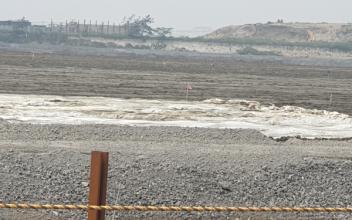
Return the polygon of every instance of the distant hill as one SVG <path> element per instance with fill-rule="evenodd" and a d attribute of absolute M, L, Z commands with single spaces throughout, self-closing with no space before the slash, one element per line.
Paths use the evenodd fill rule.
<path fill-rule="evenodd" d="M 205 38 L 210 39 L 221 39 L 242 38 L 265 39 L 294 42 L 311 42 L 315 41 L 336 42 L 341 42 L 352 41 L 352 24 L 344 24 L 322 23 L 275 23 L 269 22 L 265 24 L 257 23 L 259 24 L 252 24 L 227 26 L 219 29 L 209 34 L 205 35 Z"/>

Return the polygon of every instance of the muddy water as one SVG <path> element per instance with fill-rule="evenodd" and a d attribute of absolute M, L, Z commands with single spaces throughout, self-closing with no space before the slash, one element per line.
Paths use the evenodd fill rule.
<path fill-rule="evenodd" d="M 143 126 L 169 126 L 192 127 L 246 129 L 256 129 L 268 136 L 276 138 L 291 136 L 299 136 L 307 138 L 343 138 L 352 137 L 352 118 L 345 114 L 320 110 L 309 109 L 293 106 L 286 106 L 278 107 L 274 105 L 264 105 L 256 101 L 211 99 L 202 101 L 183 101 L 109 98 L 103 97 L 81 97 L 38 95 L 24 95 L 0 94 L 0 118 L 13 123 L 19 122 L 41 124 L 113 124 Z"/>

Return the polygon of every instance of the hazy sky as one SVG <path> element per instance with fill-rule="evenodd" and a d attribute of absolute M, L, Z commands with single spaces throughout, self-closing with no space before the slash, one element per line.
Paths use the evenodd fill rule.
<path fill-rule="evenodd" d="M 285 21 L 338 22 L 352 22 L 352 0 L 243 0 L 134 0 L 1 0 L 0 13 L 0 19 L 17 19 L 24 16 L 28 19 L 34 21 L 50 21 L 51 17 L 55 21 L 63 21 L 73 19 L 107 21 L 107 20 L 119 22 L 125 16 L 134 14 L 139 15 L 151 14 L 155 19 L 156 25 L 161 26 L 173 27 L 180 30 L 198 27 L 210 27 L 214 28 L 232 24 L 240 24 L 273 21 L 281 17 Z"/>

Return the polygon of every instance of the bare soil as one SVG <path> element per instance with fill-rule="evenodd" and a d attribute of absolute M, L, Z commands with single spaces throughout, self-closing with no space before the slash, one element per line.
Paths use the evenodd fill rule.
<path fill-rule="evenodd" d="M 295 105 L 304 107 L 338 111 L 343 113 L 352 114 L 352 102 L 349 101 L 352 93 L 352 68 L 314 66 L 310 65 L 285 65 L 278 62 L 260 61 L 246 61 L 229 58 L 199 57 L 180 57 L 147 56 L 124 53 L 112 56 L 96 56 L 45 54 L 38 54 L 33 57 L 30 53 L 8 52 L 1 52 L 0 57 L 0 93 L 71 95 L 100 96 L 127 98 L 170 99 L 185 99 L 185 84 L 190 83 L 193 89 L 188 97 L 192 100 L 202 100 L 215 97 L 229 99 L 237 98 L 254 100 L 266 103 L 273 103 L 277 105 Z"/>
<path fill-rule="evenodd" d="M 280 23 L 273 22 L 269 23 L 263 24 L 258 24 L 234 25 L 223 27 L 205 36 L 214 39 L 229 39 L 233 38 L 260 39 L 282 40 L 286 41 L 295 42 L 310 42 L 314 41 L 337 42 L 347 42 L 351 40 L 351 31 L 352 25 L 347 23 Z"/>

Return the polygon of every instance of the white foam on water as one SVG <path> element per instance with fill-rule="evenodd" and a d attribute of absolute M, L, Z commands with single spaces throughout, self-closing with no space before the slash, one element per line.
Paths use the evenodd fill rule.
<path fill-rule="evenodd" d="M 126 99 L 99 97 L 67 97 L 43 95 L 26 95 L 0 94 L 0 118 L 4 119 L 11 123 L 58 124 L 115 124 L 141 126 L 171 126 L 217 128 L 232 128 L 255 129 L 270 137 L 277 138 L 289 136 L 300 136 L 306 138 L 343 138 L 352 137 L 352 118 L 348 115 L 334 112 L 290 106 L 279 107 L 272 105 L 263 105 L 256 101 L 211 99 L 203 101 L 180 101 L 160 100 Z"/>

